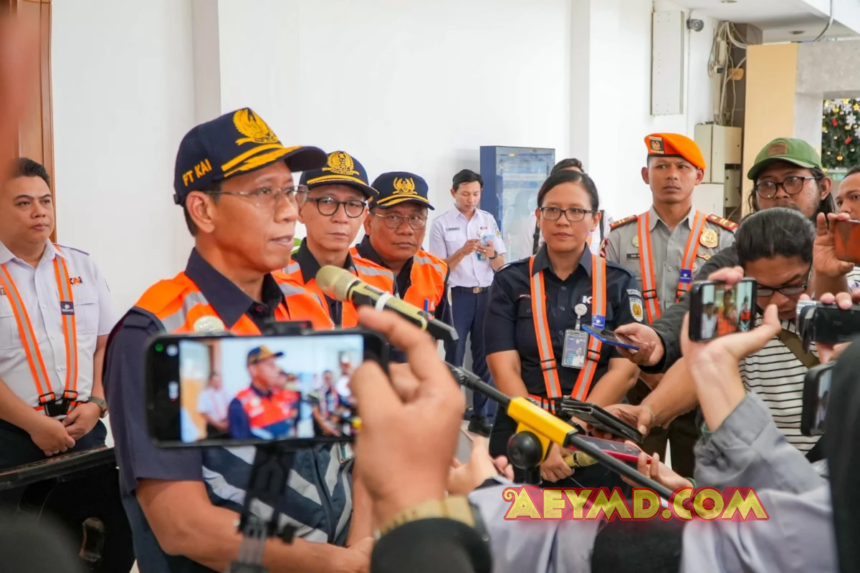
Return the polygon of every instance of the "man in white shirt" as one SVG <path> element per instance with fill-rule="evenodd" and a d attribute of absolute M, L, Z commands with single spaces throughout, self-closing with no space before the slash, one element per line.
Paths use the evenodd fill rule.
<path fill-rule="evenodd" d="M 207 437 L 212 438 L 226 433 L 229 427 L 228 418 L 228 410 L 231 399 L 223 387 L 223 383 L 220 374 L 216 371 L 212 371 L 206 388 L 198 395 L 198 413 L 205 417 Z"/>
<path fill-rule="evenodd" d="M 451 287 L 454 322 L 459 338 L 457 344 L 446 346 L 446 361 L 462 367 L 465 355 L 467 335 L 471 334 L 472 370 L 483 380 L 492 384 L 492 379 L 486 363 L 483 338 L 483 318 L 486 314 L 489 291 L 495 272 L 503 266 L 506 250 L 497 224 L 492 214 L 477 208 L 480 201 L 483 182 L 480 174 L 465 169 L 454 175 L 451 193 L 455 201 L 455 206 L 432 221 L 429 252 L 445 260 L 449 269 L 449 283 Z M 483 395 L 474 392 L 472 414 L 468 430 L 488 436 L 494 410 L 492 406 Z"/>
<path fill-rule="evenodd" d="M 114 310 L 106 283 L 92 259 L 84 252 L 49 242 L 54 226 L 54 208 L 49 177 L 44 167 L 32 160 L 20 159 L 11 179 L 0 187 L 0 469 L 5 469 L 71 450 L 77 451 L 103 445 L 107 430 L 100 420 L 107 412 L 102 384 L 102 363 L 108 335 L 114 323 Z"/>

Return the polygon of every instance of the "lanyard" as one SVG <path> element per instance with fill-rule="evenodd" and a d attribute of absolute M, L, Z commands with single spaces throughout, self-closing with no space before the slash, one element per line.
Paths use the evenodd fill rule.
<path fill-rule="evenodd" d="M 653 253 L 651 245 L 650 226 L 650 211 L 639 216 L 638 223 L 638 243 L 640 254 L 640 260 L 643 294 L 649 323 L 653 323 L 661 315 L 653 261 Z M 701 236 L 705 228 L 706 216 L 696 209 L 691 231 L 686 245 L 681 267 L 675 302 L 679 301 L 683 294 L 689 290 L 692 282 L 692 271 L 698 252 Z"/>
<path fill-rule="evenodd" d="M 5 290 L 14 314 L 33 378 L 39 395 L 39 405 L 36 410 L 46 410 L 50 416 L 65 414 L 69 405 L 73 405 L 77 397 L 78 359 L 76 332 L 76 324 L 73 293 L 67 266 L 63 257 L 58 254 L 54 258 L 54 266 L 60 301 L 60 310 L 62 318 L 66 353 L 66 378 L 65 387 L 62 397 L 58 399 L 51 387 L 50 379 L 26 308 L 18 290 L 5 264 L 0 266 L 0 286 Z"/>
<path fill-rule="evenodd" d="M 543 271 L 535 273 L 533 269 L 535 256 L 529 258 L 531 299 L 532 309 L 540 359 L 548 398 L 553 399 L 563 398 L 558 373 L 558 366 L 554 353 L 547 317 Z M 605 328 L 606 304 L 606 260 L 592 254 L 592 326 L 597 329 Z M 582 401 L 586 399 L 596 371 L 602 344 L 597 338 L 591 335 L 586 356 L 585 366 L 581 368 L 571 396 L 576 399 Z"/>

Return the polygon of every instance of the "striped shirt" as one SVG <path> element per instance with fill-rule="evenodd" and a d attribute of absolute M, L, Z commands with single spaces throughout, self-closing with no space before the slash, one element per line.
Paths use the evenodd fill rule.
<path fill-rule="evenodd" d="M 804 378 L 808 370 L 779 338 L 775 337 L 766 344 L 764 348 L 740 361 L 739 368 L 743 383 L 748 390 L 757 394 L 769 408 L 777 426 L 791 444 L 804 453 L 809 451 L 820 437 L 806 437 L 801 434 L 800 424 L 803 401 Z M 796 333 L 795 321 L 784 320 L 780 322 L 784 330 Z M 762 323 L 762 316 L 756 316 L 756 327 Z M 818 356 L 814 345 L 811 350 Z"/>
<path fill-rule="evenodd" d="M 852 291 L 860 289 L 860 266 L 856 266 L 847 276 L 849 291 Z"/>

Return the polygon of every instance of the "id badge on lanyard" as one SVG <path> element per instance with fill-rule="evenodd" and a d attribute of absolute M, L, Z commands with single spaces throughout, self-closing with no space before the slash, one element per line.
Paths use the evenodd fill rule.
<path fill-rule="evenodd" d="M 563 348 L 561 366 L 563 367 L 580 369 L 584 367 L 589 343 L 589 334 L 581 329 L 581 319 L 587 311 L 587 307 L 583 304 L 577 304 L 574 309 L 577 319 L 576 325 L 575 329 L 569 329 L 565 331 L 565 335 Z"/>

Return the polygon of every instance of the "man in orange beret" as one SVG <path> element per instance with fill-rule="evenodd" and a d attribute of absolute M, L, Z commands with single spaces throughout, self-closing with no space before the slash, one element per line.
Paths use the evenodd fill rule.
<path fill-rule="evenodd" d="M 653 203 L 649 211 L 614 222 L 602 248 L 602 254 L 607 260 L 624 266 L 639 278 L 642 291 L 642 299 L 631 296 L 632 313 L 635 318 L 652 323 L 688 290 L 699 267 L 717 252 L 731 246 L 737 225 L 718 216 L 705 214 L 693 208 L 692 195 L 697 185 L 702 182 L 706 165 L 703 155 L 694 141 L 680 134 L 656 133 L 645 137 L 645 143 L 648 151 L 647 166 L 642 169 L 642 180 L 651 187 Z M 675 419 L 667 430 L 656 428 L 649 433 L 643 448 L 650 454 L 657 452 L 664 458 L 667 440 L 672 442 L 672 467 L 684 476 L 692 476 L 694 458 L 692 449 L 697 437 L 694 412 Z M 659 380 L 659 376 L 644 375 L 627 397 L 634 404 L 639 404 Z"/>

